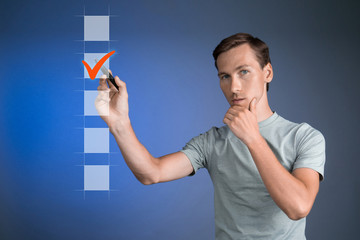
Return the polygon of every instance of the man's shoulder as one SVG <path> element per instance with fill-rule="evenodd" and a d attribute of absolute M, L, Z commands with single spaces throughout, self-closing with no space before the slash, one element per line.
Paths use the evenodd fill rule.
<path fill-rule="evenodd" d="M 226 138 L 229 134 L 230 128 L 226 125 L 223 126 L 219 126 L 221 127 L 216 126 L 212 126 L 209 130 L 205 132 L 200 134 L 200 135 L 204 135 L 208 137 L 219 138 Z"/>
<path fill-rule="evenodd" d="M 291 121 L 280 116 L 277 123 L 274 127 L 277 131 L 281 131 L 285 133 L 291 133 L 297 138 L 305 138 L 318 136 L 323 138 L 323 136 L 321 132 L 310 124 L 306 122 L 302 122 L 298 123 L 298 122 Z"/>
<path fill-rule="evenodd" d="M 207 142 L 211 144 L 214 144 L 215 142 L 220 140 L 220 141 L 231 138 L 234 138 L 235 136 L 227 125 L 223 125 L 225 126 L 213 126 L 209 129 L 206 131 L 202 132 L 193 139 L 195 140 Z"/>

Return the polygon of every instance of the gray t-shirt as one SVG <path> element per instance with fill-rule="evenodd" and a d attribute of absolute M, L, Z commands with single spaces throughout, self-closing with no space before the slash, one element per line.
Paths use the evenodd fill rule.
<path fill-rule="evenodd" d="M 290 239 L 294 240 L 305 239 L 305 231 L 306 217 L 296 221 L 291 220 L 275 203 L 270 196 L 265 186 L 249 151 L 246 145 L 234 135 L 227 125 L 220 128 L 213 127 L 208 131 L 191 139 L 181 151 L 189 158 L 194 169 L 192 176 L 201 168 L 207 168 L 214 186 L 215 230 L 217 240 L 236 239 L 264 239 L 268 240 L 285 239 Z M 315 129 L 306 123 L 295 123 L 285 119 L 274 112 L 270 117 L 258 123 L 260 132 L 281 164 L 290 172 L 297 168 L 311 168 L 319 173 L 320 181 L 324 178 L 325 149 L 325 140 L 321 132 Z"/>

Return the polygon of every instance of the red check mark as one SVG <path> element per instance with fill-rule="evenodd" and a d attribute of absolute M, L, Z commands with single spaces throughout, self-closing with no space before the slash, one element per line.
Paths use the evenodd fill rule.
<path fill-rule="evenodd" d="M 113 52 L 108 53 L 99 60 L 99 63 L 98 61 L 92 70 L 89 65 L 83 60 L 82 62 L 86 68 L 88 72 L 90 79 L 94 80 L 98 72 L 102 66 L 106 61 L 109 57 L 115 53 L 115 51 L 111 51 Z"/>

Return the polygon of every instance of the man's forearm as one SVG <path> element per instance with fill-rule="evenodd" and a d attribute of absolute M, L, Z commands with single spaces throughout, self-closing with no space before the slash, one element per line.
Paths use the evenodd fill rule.
<path fill-rule="evenodd" d="M 262 137 L 248 145 L 249 150 L 265 185 L 270 195 L 276 204 L 292 219 L 298 219 L 304 216 L 303 210 L 308 204 L 309 198 L 307 190 L 304 184 L 285 169 L 278 160 L 267 143 L 265 139 Z"/>
<path fill-rule="evenodd" d="M 129 120 L 127 120 L 118 124 L 114 127 L 109 130 L 113 135 L 120 149 L 124 159 L 128 166 L 135 176 L 141 183 L 146 184 L 152 184 L 156 175 L 158 170 L 156 160 L 140 142 L 137 138 Z"/>

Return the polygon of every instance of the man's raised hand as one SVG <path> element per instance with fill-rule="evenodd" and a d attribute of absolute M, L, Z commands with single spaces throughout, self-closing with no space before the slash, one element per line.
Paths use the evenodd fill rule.
<path fill-rule="evenodd" d="M 257 140 L 261 136 L 258 125 L 256 109 L 256 98 L 253 98 L 248 109 L 244 107 L 236 105 L 230 107 L 224 117 L 223 122 L 228 125 L 231 131 L 241 140 L 247 145 Z"/>
<path fill-rule="evenodd" d="M 128 95 L 125 82 L 121 81 L 117 76 L 114 77 L 115 81 L 119 88 L 118 91 L 113 84 L 107 79 L 106 75 L 102 75 L 99 80 L 99 85 L 97 89 L 98 91 L 98 95 L 95 101 L 95 106 L 98 112 L 101 117 L 108 125 L 110 130 L 117 126 L 121 128 L 121 124 L 127 123 L 130 121 L 129 118 Z"/>

